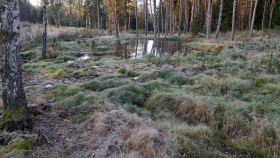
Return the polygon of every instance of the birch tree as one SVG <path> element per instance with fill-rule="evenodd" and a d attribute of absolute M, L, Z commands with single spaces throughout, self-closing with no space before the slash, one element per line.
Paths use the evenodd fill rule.
<path fill-rule="evenodd" d="M 23 87 L 22 72 L 19 53 L 20 45 L 20 21 L 19 4 L 19 0 L 11 0 L 7 1 L 0 1 L 0 9 L 2 21 L 0 40 L 2 63 L 2 81 L 3 91 L 2 96 L 4 108 L 0 125 L 0 129 L 8 131 L 23 130 L 32 126 L 32 123 L 28 113 L 27 104 L 24 88 Z"/>

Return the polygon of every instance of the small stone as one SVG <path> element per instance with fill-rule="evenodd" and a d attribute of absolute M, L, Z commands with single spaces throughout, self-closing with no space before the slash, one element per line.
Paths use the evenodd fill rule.
<path fill-rule="evenodd" d="M 54 85 L 48 84 L 43 88 L 52 88 L 53 86 Z"/>
<path fill-rule="evenodd" d="M 100 67 L 98 66 L 91 66 L 92 69 L 96 69 Z"/>
<path fill-rule="evenodd" d="M 56 99 L 52 99 L 47 101 L 49 103 L 53 103 L 57 100 Z"/>

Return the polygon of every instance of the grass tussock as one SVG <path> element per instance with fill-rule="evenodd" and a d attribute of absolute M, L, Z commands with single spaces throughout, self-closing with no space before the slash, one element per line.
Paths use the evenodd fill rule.
<path fill-rule="evenodd" d="M 58 70 L 52 73 L 46 73 L 45 76 L 53 78 L 69 78 L 69 76 L 65 71 L 60 69 L 61 70 Z"/>
<path fill-rule="evenodd" d="M 55 108 L 69 113 L 73 121 L 76 122 L 82 136 L 87 139 L 82 139 L 78 136 L 67 142 L 64 155 L 75 157 L 90 157 L 89 151 L 74 143 L 78 141 L 89 147 L 98 146 L 95 151 L 98 157 L 184 157 L 225 157 L 231 154 L 222 149 L 230 147 L 235 151 L 243 150 L 248 153 L 249 157 L 269 157 L 280 155 L 279 148 L 280 139 L 279 126 L 279 110 L 280 82 L 278 73 L 279 67 L 278 56 L 270 51 L 276 51 L 279 47 L 277 43 L 270 42 L 264 43 L 265 39 L 261 40 L 253 39 L 247 43 L 238 42 L 231 46 L 222 47 L 218 46 L 193 45 L 193 50 L 187 53 L 161 54 L 161 56 L 148 55 L 140 59 L 124 59 L 117 57 L 100 59 L 96 54 L 104 55 L 112 53 L 111 47 L 105 44 L 115 44 L 119 46 L 125 42 L 124 40 L 98 39 L 87 39 L 71 40 L 72 36 L 79 37 L 91 37 L 95 35 L 92 29 L 81 30 L 61 33 L 58 41 L 53 41 L 54 46 L 50 50 L 59 52 L 57 56 L 53 58 L 41 59 L 38 53 L 33 53 L 40 49 L 32 42 L 22 48 L 24 58 L 30 58 L 23 65 L 23 75 L 35 75 L 67 81 L 72 84 L 58 84 L 53 87 L 49 98 L 56 98 Z M 86 52 L 95 52 L 87 54 L 91 57 L 86 60 L 80 60 Z M 256 37 L 263 34 L 257 32 Z M 245 37 L 247 33 L 239 35 Z M 271 52 L 266 54 L 261 51 Z"/>

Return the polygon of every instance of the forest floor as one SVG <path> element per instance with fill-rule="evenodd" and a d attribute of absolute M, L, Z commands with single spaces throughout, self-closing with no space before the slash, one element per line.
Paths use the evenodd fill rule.
<path fill-rule="evenodd" d="M 116 57 L 117 46 L 124 44 L 130 39 L 153 40 L 152 37 L 139 37 L 129 34 L 117 39 L 107 36 L 91 38 L 59 38 L 48 41 L 48 59 L 41 59 L 41 42 L 27 42 L 21 46 L 21 53 L 25 92 L 27 96 L 28 104 L 34 123 L 34 127 L 31 131 L 7 133 L 2 133 L 0 139 L 0 157 L 54 157 L 58 158 L 74 157 L 210 157 L 276 157 L 280 155 L 280 111 L 280 81 L 279 74 L 280 66 L 279 57 L 280 53 L 279 32 L 275 31 L 275 36 L 271 36 L 264 32 L 257 32 L 251 40 L 246 39 L 248 32 L 241 32 L 237 34 L 237 42 L 230 42 L 228 34 L 222 34 L 219 41 L 214 40 L 208 41 L 201 37 L 193 38 L 188 35 L 180 37 L 162 38 L 162 40 L 182 41 L 184 45 L 192 50 L 178 53 L 164 53 L 160 56 L 148 54 L 136 59 L 131 58 L 135 52 L 121 54 Z"/>

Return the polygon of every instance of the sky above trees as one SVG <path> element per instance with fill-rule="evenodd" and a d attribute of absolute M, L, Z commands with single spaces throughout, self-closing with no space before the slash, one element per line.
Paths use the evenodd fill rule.
<path fill-rule="evenodd" d="M 30 3 L 35 6 L 39 5 L 40 1 L 38 0 L 30 0 Z"/>

